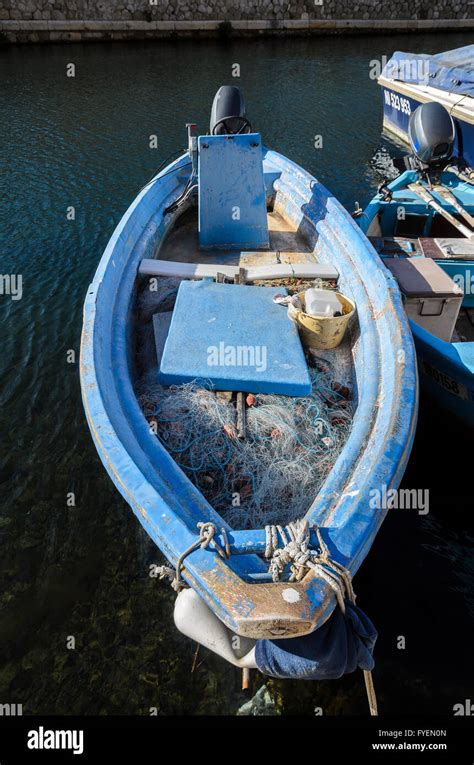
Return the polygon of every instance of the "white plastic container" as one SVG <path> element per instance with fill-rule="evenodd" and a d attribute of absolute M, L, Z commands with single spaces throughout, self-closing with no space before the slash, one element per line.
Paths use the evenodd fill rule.
<path fill-rule="evenodd" d="M 305 291 L 305 313 L 319 318 L 329 317 L 333 317 L 337 314 L 342 315 L 343 311 L 343 307 L 338 299 L 337 295 L 334 291 L 315 288 L 311 288 Z"/>

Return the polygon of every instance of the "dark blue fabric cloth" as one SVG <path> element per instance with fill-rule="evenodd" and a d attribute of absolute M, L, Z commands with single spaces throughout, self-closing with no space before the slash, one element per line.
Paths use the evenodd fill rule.
<path fill-rule="evenodd" d="M 346 601 L 346 615 L 337 607 L 324 625 L 312 633 L 303 637 L 273 641 L 269 640 L 261 640 L 256 643 L 256 662 L 259 670 L 264 674 L 277 678 L 319 680 L 336 679 L 359 668 L 370 671 L 374 666 L 373 651 L 378 634 L 371 621 L 357 606 Z"/>
<path fill-rule="evenodd" d="M 395 52 L 384 68 L 383 73 L 386 77 L 408 83 L 435 87 L 445 91 L 467 95 L 474 96 L 474 44 L 434 55 L 408 53 L 399 51 Z"/>

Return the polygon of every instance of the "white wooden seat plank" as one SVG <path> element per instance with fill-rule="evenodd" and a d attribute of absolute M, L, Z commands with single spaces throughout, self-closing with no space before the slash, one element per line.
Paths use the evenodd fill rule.
<path fill-rule="evenodd" d="M 239 274 L 239 266 L 234 265 L 187 263 L 154 259 L 143 259 L 140 264 L 138 273 L 143 276 L 163 276 L 194 279 L 201 279 L 207 277 L 216 278 L 219 272 L 232 279 Z M 305 278 L 338 279 L 338 270 L 329 264 L 321 263 L 295 263 L 291 264 L 279 264 L 260 266 L 252 266 L 246 270 L 246 281 L 250 282 L 263 279 L 299 278 Z"/>

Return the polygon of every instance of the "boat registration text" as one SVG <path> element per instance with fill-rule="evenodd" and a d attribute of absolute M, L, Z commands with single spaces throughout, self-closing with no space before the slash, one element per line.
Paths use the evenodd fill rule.
<path fill-rule="evenodd" d="M 423 372 L 431 378 L 442 387 L 450 393 L 459 397 L 465 400 L 474 400 L 474 393 L 470 393 L 466 386 L 431 365 L 424 359 L 422 359 L 422 364 Z"/>

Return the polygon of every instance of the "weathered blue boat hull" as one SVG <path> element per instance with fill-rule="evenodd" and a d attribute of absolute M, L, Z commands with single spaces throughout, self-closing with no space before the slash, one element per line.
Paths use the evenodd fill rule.
<path fill-rule="evenodd" d="M 446 410 L 454 415 L 467 427 L 474 427 L 474 343 L 447 343 L 434 336 L 412 321 L 411 326 L 417 351 L 420 382 L 425 392 Z"/>
<path fill-rule="evenodd" d="M 107 471 L 149 535 L 172 564 L 197 539 L 197 522 L 210 521 L 227 531 L 233 555 L 225 561 L 211 548 L 196 550 L 186 558 L 183 577 L 232 631 L 254 638 L 280 637 L 308 633 L 325 622 L 335 606 L 334 592 L 312 573 L 292 586 L 297 594 L 290 603 L 283 594 L 288 583 L 268 581 L 266 562 L 260 556 L 265 537 L 263 530 L 243 531 L 231 529 L 183 473 L 150 430 L 133 391 L 132 311 L 138 267 L 143 257 L 152 257 L 158 244 L 175 221 L 163 211 L 183 190 L 189 175 L 189 159 L 186 154 L 151 181 L 126 212 L 110 240 L 86 296 L 81 351 L 81 386 L 85 410 L 95 445 Z M 330 261 L 340 272 L 340 288 L 357 304 L 359 331 L 355 352 L 358 404 L 350 435 L 334 467 L 307 514 L 310 525 L 318 525 L 324 517 L 322 532 L 333 558 L 355 573 L 364 559 L 387 511 L 373 507 L 373 491 L 399 486 L 410 452 L 416 424 L 418 392 L 414 347 L 396 283 L 383 267 L 371 245 L 336 199 L 308 173 L 274 151 L 264 151 L 264 171 L 267 193 L 275 193 L 282 212 L 306 235 L 320 261 Z"/>

